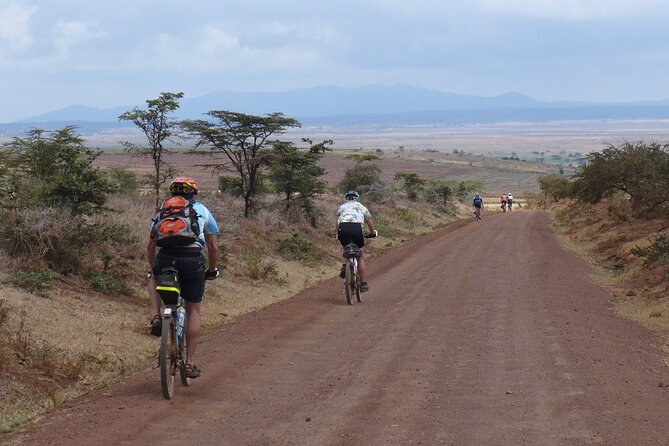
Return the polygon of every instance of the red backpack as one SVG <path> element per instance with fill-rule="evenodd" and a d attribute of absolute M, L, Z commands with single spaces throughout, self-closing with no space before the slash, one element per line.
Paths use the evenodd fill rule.
<path fill-rule="evenodd" d="M 187 246 L 192 244 L 199 238 L 200 232 L 198 221 L 198 215 L 193 206 L 193 202 L 181 196 L 173 196 L 164 201 L 159 210 L 154 222 L 153 229 L 155 236 L 156 244 L 160 247 L 172 247 Z"/>

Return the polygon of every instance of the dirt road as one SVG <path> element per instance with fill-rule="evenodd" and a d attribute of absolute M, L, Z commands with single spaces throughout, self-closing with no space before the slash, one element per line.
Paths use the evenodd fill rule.
<path fill-rule="evenodd" d="M 291 299 L 245 316 L 204 338 L 200 358 L 203 374 L 190 389 L 178 387 L 171 403 L 161 398 L 157 370 L 148 370 L 69 407 L 58 409 L 51 417 L 3 439 L 12 442 L 20 438 L 27 444 L 274 445 L 583 445 L 669 445 L 669 388 L 658 386 L 669 381 L 669 371 L 662 361 L 661 341 L 645 330 L 616 316 L 610 306 L 610 293 L 590 282 L 586 263 L 561 247 L 550 228 L 547 214 L 527 211 L 486 217 L 479 223 L 457 224 L 370 262 L 370 292 L 363 295 L 363 304 L 345 306 L 339 279 L 331 279 Z"/>

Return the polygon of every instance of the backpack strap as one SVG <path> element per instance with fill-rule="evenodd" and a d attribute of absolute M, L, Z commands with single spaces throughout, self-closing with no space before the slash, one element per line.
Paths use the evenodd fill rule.
<path fill-rule="evenodd" d="M 199 238 L 201 231 L 199 227 L 198 220 L 199 216 L 197 212 L 194 207 L 194 203 L 195 204 L 193 200 L 188 200 L 189 214 L 189 216 L 191 224 L 191 229 L 195 235 L 196 234 Z"/>

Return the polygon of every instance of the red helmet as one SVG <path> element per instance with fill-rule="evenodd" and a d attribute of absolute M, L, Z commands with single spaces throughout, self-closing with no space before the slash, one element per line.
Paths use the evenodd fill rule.
<path fill-rule="evenodd" d="M 183 177 L 178 177 L 172 180 L 169 189 L 172 194 L 192 194 L 194 195 L 198 193 L 199 189 L 197 182 L 190 177 L 182 176 Z"/>

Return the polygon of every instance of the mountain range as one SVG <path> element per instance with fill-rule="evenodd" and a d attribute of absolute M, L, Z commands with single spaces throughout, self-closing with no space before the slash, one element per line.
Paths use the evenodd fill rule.
<path fill-rule="evenodd" d="M 243 92 L 221 91 L 197 97 L 187 97 L 181 100 L 180 107 L 175 116 L 180 119 L 201 119 L 208 110 L 229 110 L 252 114 L 263 114 L 279 111 L 288 116 L 297 118 L 305 125 L 347 126 L 437 125 L 515 121 L 543 121 L 617 119 L 669 119 L 669 100 L 645 101 L 622 103 L 598 103 L 579 101 L 540 101 L 523 94 L 513 92 L 491 97 L 458 94 L 406 85 L 386 86 L 371 85 L 354 88 L 329 86 L 300 89 L 282 92 Z M 0 126 L 0 132 L 5 134 L 48 123 L 51 128 L 68 124 L 76 125 L 81 129 L 109 129 L 132 126 L 129 122 L 118 122 L 118 115 L 133 108 L 132 105 L 109 108 L 97 108 L 80 105 L 73 105 L 61 109 Z"/>

